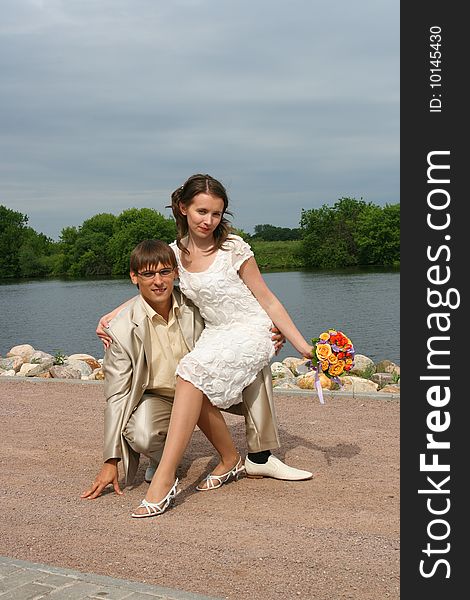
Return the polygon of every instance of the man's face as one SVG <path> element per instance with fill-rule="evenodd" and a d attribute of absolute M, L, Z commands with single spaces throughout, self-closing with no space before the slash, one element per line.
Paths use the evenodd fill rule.
<path fill-rule="evenodd" d="M 160 314 L 169 310 L 171 306 L 171 297 L 174 286 L 174 282 L 177 276 L 177 270 L 170 265 L 166 265 L 159 263 L 156 265 L 149 265 L 137 273 L 131 272 L 130 274 L 131 280 L 134 284 L 139 286 L 140 293 L 143 298 L 154 310 Z"/>

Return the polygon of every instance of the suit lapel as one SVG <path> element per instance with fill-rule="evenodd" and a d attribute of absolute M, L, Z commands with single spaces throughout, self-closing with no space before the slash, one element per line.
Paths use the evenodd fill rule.
<path fill-rule="evenodd" d="M 178 322 L 187 347 L 191 350 L 194 348 L 195 338 L 194 309 L 189 308 L 183 301 L 179 304 Z"/>
<path fill-rule="evenodd" d="M 142 343 L 144 349 L 147 365 L 150 364 L 152 354 L 151 351 L 151 339 L 149 329 L 149 321 L 144 308 L 142 305 L 142 299 L 139 299 L 134 306 L 134 311 L 132 316 L 132 320 L 136 327 L 134 331 L 136 336 Z"/>

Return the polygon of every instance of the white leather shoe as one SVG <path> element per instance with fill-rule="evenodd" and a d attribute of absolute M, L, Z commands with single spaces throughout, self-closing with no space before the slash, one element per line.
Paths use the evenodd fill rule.
<path fill-rule="evenodd" d="M 156 471 L 158 464 L 158 463 L 151 461 L 145 472 L 144 478 L 147 483 L 151 483 L 153 477 Z"/>
<path fill-rule="evenodd" d="M 313 477 L 313 473 L 303 470 L 291 467 L 285 464 L 273 455 L 270 455 L 267 462 L 263 464 L 258 464 L 250 461 L 248 457 L 245 458 L 245 465 L 246 475 L 250 478 L 256 478 L 269 477 L 277 479 L 294 481 L 311 479 Z"/>

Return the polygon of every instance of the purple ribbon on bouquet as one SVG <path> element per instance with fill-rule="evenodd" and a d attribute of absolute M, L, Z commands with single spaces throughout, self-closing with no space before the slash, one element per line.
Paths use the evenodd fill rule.
<path fill-rule="evenodd" d="M 323 396 L 323 392 L 319 376 L 319 369 L 316 367 L 314 367 L 315 375 L 314 380 L 314 384 L 321 404 L 325 404 L 325 401 Z"/>
<path fill-rule="evenodd" d="M 314 380 L 314 384 L 321 404 L 326 404 L 323 396 L 323 388 L 322 388 L 319 376 L 319 370 L 318 366 L 313 366 L 310 360 L 309 362 L 315 372 Z M 343 384 L 338 376 L 334 376 L 330 379 L 338 384 L 343 389 Z"/>

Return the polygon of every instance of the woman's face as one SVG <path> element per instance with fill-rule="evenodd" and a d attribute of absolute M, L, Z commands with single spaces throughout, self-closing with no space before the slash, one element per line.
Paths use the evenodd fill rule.
<path fill-rule="evenodd" d="M 180 205 L 180 212 L 187 217 L 189 233 L 193 236 L 201 238 L 211 238 L 215 230 L 221 221 L 224 209 L 224 202 L 221 198 L 205 193 L 198 193 L 192 200 L 189 206 Z"/>

